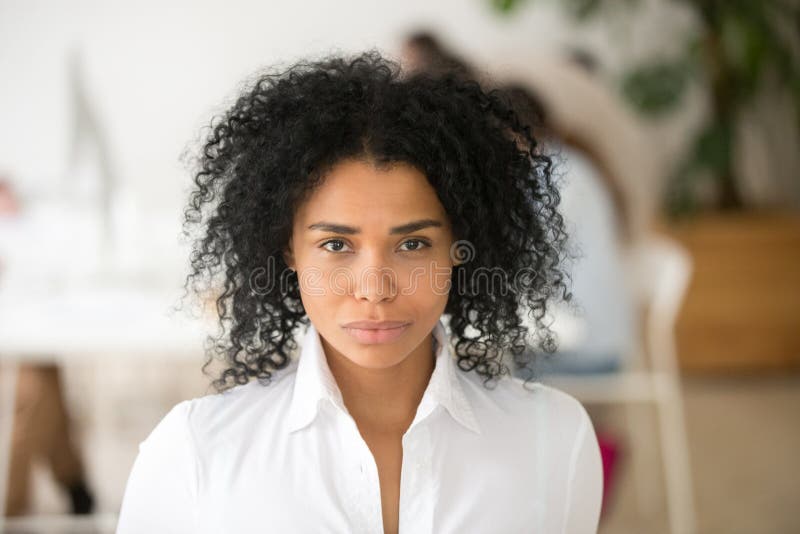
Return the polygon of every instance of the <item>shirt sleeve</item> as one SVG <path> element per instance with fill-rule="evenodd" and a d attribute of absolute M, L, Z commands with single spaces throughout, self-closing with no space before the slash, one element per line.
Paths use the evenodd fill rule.
<path fill-rule="evenodd" d="M 566 513 L 564 534 L 596 534 L 598 529 L 603 496 L 603 470 L 599 444 L 590 417 L 581 404 L 581 420 L 572 457 L 566 507 Z"/>
<path fill-rule="evenodd" d="M 197 490 L 197 460 L 188 420 L 190 401 L 183 401 L 173 407 L 139 446 L 139 451 L 127 481 L 115 534 L 139 534 L 157 532 L 167 534 L 187 534 L 196 532 L 195 521 Z"/>

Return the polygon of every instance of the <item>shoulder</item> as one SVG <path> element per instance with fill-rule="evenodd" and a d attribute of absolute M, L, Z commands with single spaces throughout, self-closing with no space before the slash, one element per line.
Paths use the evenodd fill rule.
<path fill-rule="evenodd" d="M 285 369 L 275 373 L 269 382 L 263 384 L 256 380 L 252 380 L 246 384 L 236 386 L 223 392 L 205 395 L 182 401 L 173 406 L 157 425 L 142 444 L 168 441 L 182 443 L 186 443 L 193 448 L 198 445 L 221 439 L 225 440 L 253 428 L 253 423 L 257 420 L 260 427 L 270 426 L 270 421 L 278 422 L 291 398 L 297 365 L 293 363 Z"/>
<path fill-rule="evenodd" d="M 528 411 L 532 408 L 547 408 L 549 412 L 564 416 L 569 415 L 578 416 L 586 412 L 580 401 L 570 394 L 560 389 L 542 382 L 526 382 L 520 378 L 504 375 L 484 385 L 484 380 L 473 372 L 467 373 L 459 371 L 462 382 L 468 395 L 480 403 L 487 403 L 506 411 L 514 411 L 519 410 Z"/>
<path fill-rule="evenodd" d="M 553 438 L 559 437 L 568 442 L 573 441 L 592 424 L 585 407 L 577 398 L 562 390 L 541 382 L 528 382 L 516 377 L 503 376 L 485 386 L 481 377 L 462 377 L 465 391 L 482 425 L 503 422 L 510 427 L 538 432 L 544 427 Z"/>
<path fill-rule="evenodd" d="M 225 427 L 241 424 L 247 425 L 255 418 L 262 420 L 277 417 L 282 411 L 283 406 L 291 399 L 296 371 L 296 361 L 285 369 L 275 372 L 269 382 L 263 384 L 257 380 L 252 380 L 246 384 L 237 386 L 223 392 L 208 395 L 189 400 L 190 424 L 195 431 L 205 433 L 213 433 L 221 430 Z"/>

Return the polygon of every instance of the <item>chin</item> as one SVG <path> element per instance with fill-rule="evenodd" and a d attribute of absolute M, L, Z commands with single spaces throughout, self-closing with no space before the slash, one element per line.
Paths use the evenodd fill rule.
<path fill-rule="evenodd" d="M 358 365 L 365 368 L 376 369 L 389 368 L 402 363 L 407 356 L 412 352 L 413 348 L 404 343 L 361 344 L 361 343 L 349 341 L 343 354 L 349 355 L 349 359 Z"/>

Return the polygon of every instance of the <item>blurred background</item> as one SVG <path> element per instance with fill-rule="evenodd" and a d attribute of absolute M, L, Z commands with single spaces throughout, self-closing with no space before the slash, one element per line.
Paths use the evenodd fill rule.
<path fill-rule="evenodd" d="M 180 236 L 183 209 L 190 183 L 190 167 L 202 130 L 261 68 L 289 66 L 294 60 L 375 48 L 412 70 L 455 70 L 507 95 L 556 161 L 564 211 L 577 257 L 572 271 L 578 307 L 557 306 L 552 310 L 560 342 L 556 357 L 542 360 L 543 379 L 577 396 L 590 410 L 604 457 L 605 490 L 600 532 L 800 533 L 800 113 L 800 2 L 789 0 L 465 0 L 385 2 L 308 0 L 295 2 L 0 1 L 0 505 L 0 532 L 113 532 L 126 481 L 140 442 L 175 402 L 212 392 L 202 371 L 204 335 L 214 324 L 202 310 L 178 310 L 189 247 Z"/>

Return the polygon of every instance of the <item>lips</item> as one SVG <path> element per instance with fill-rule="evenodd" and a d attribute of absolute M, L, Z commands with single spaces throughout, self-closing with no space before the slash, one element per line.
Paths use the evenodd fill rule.
<path fill-rule="evenodd" d="M 365 330 L 376 330 L 393 329 L 401 327 L 410 323 L 407 321 L 355 321 L 341 325 L 346 328 L 349 328 Z"/>
<path fill-rule="evenodd" d="M 388 343 L 394 341 L 403 335 L 408 329 L 410 322 L 398 321 L 354 321 L 341 326 L 352 337 L 359 342 L 363 344 L 379 344 Z"/>

